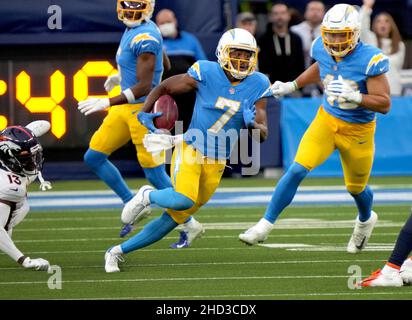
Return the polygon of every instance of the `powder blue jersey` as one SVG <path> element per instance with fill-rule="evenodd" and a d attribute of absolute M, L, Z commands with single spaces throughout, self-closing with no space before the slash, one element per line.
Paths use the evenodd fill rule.
<path fill-rule="evenodd" d="M 359 42 L 353 51 L 338 62 L 334 60 L 332 56 L 325 50 L 321 37 L 317 37 L 312 44 L 311 56 L 319 63 L 320 72 L 320 76 L 326 89 L 330 81 L 337 80 L 339 75 L 354 89 L 358 90 L 362 93 L 367 94 L 366 80 L 370 77 L 377 76 L 386 73 L 389 69 L 389 62 L 388 57 L 383 54 L 381 50 L 373 46 Z M 326 112 L 342 120 L 353 123 L 366 123 L 375 120 L 375 112 L 371 111 L 360 106 L 355 109 L 343 109 L 339 108 L 337 100 L 328 100 L 328 96 L 324 93 L 323 102 L 323 106 Z"/>
<path fill-rule="evenodd" d="M 261 73 L 255 72 L 236 84 L 232 84 L 219 64 L 215 62 L 199 60 L 188 70 L 188 74 L 196 80 L 198 85 L 196 93 L 196 100 L 192 119 L 188 130 L 185 134 L 185 141 L 206 156 L 215 159 L 226 159 L 230 157 L 231 151 L 237 142 L 241 128 L 245 128 L 243 117 L 243 109 L 252 107 L 256 102 L 262 98 L 271 96 L 269 79 Z"/>
<path fill-rule="evenodd" d="M 163 55 L 162 53 L 163 41 L 159 30 L 154 22 L 150 21 L 145 22 L 134 28 L 127 28 L 123 35 L 117 52 L 116 59 L 118 65 L 118 69 L 121 76 L 121 82 L 120 84 L 122 91 L 136 85 L 138 82 L 136 75 L 137 59 L 138 56 L 144 53 L 153 53 L 156 57 L 156 62 L 152 84 L 152 88 L 156 86 L 160 83 L 163 71 Z M 134 103 L 141 103 L 145 101 L 146 95 L 137 99 Z"/>

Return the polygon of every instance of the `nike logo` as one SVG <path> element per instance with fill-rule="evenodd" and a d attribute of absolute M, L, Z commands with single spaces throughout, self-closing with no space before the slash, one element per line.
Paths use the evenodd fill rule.
<path fill-rule="evenodd" d="M 13 191 L 17 192 L 18 190 L 18 188 L 10 188 L 11 191 Z"/>
<path fill-rule="evenodd" d="M 381 73 L 384 69 L 385 68 L 380 68 Z"/>
<path fill-rule="evenodd" d="M 147 47 L 147 46 L 151 44 L 143 44 L 142 47 L 143 48 Z"/>
<path fill-rule="evenodd" d="M 356 245 L 356 248 L 360 250 L 363 248 L 366 238 L 366 235 L 361 242 L 360 245 Z"/>
<path fill-rule="evenodd" d="M 359 141 L 358 144 L 364 144 L 368 141 L 364 140 L 366 141 Z"/>

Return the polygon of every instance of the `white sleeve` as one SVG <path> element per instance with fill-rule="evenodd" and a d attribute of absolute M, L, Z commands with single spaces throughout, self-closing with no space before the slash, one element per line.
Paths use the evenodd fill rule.
<path fill-rule="evenodd" d="M 405 50 L 406 52 L 405 44 L 402 42 L 399 43 L 399 48 L 397 52 L 393 54 L 388 55 L 388 56 L 390 63 L 390 68 L 397 69 L 395 70 L 399 71 L 403 68 L 405 57 Z"/>
<path fill-rule="evenodd" d="M 15 261 L 25 255 L 19 250 L 17 248 L 10 237 L 5 228 L 10 219 L 11 211 L 10 206 L 4 203 L 0 203 L 0 251 L 4 252 L 9 256 Z"/>
<path fill-rule="evenodd" d="M 360 34 L 360 40 L 365 43 L 375 46 L 379 45 L 378 44 L 377 38 L 375 33 L 371 30 L 371 19 L 372 9 L 367 8 L 363 6 L 362 6 L 359 12 L 359 18 L 361 23 Z"/>

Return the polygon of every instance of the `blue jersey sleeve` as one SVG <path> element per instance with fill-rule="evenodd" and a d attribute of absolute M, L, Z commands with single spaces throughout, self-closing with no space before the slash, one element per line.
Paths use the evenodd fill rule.
<path fill-rule="evenodd" d="M 370 58 L 365 71 L 365 75 L 368 76 L 375 76 L 383 74 L 389 71 L 389 61 L 388 57 L 381 52 L 375 54 Z"/>
<path fill-rule="evenodd" d="M 268 78 L 268 77 L 261 73 L 257 73 L 259 77 L 259 85 L 257 89 L 257 93 L 255 102 L 263 98 L 273 97 L 270 89 L 271 85 L 270 81 Z"/>
<path fill-rule="evenodd" d="M 205 73 L 203 69 L 204 69 L 204 64 L 201 62 L 203 61 L 198 61 L 192 65 L 188 70 L 188 74 L 198 82 L 205 82 Z"/>
<path fill-rule="evenodd" d="M 142 33 L 135 36 L 131 42 L 131 48 L 134 54 L 137 56 L 144 53 L 152 53 L 156 55 L 159 51 L 163 49 L 161 43 L 157 37 L 151 34 L 149 33 L 151 32 L 145 32 L 147 33 Z"/>
<path fill-rule="evenodd" d="M 318 36 L 312 43 L 311 49 L 310 51 L 310 55 L 314 60 L 319 61 L 320 58 L 323 50 L 323 44 L 322 37 Z"/>

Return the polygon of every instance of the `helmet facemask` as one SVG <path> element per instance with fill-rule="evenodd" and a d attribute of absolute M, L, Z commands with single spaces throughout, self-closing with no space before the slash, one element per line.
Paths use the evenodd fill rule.
<path fill-rule="evenodd" d="M 243 79 L 254 72 L 256 70 L 257 62 L 257 56 L 258 54 L 257 49 L 246 46 L 237 45 L 235 46 L 227 45 L 219 52 L 218 56 L 219 62 L 222 68 L 230 73 L 234 78 L 239 80 Z"/>
<path fill-rule="evenodd" d="M 42 169 L 44 161 L 42 147 L 38 144 L 28 150 L 23 150 L 15 152 L 13 150 L 12 155 L 8 156 L 2 156 L 0 160 L 1 164 L 11 172 L 28 176 L 33 175 L 37 175 Z"/>
<path fill-rule="evenodd" d="M 0 162 L 3 167 L 11 172 L 22 175 L 30 176 L 39 174 L 42 169 L 44 160 L 43 155 L 43 150 L 37 139 L 29 129 L 21 126 L 10 126 L 0 132 L 0 142 L 3 146 L 2 150 L 0 150 Z"/>
<path fill-rule="evenodd" d="M 154 8 L 154 0 L 118 0 L 117 5 L 118 19 L 125 23 L 129 27 L 133 28 L 141 24 L 142 22 L 151 18 Z"/>
<path fill-rule="evenodd" d="M 353 30 L 348 28 L 343 30 L 336 30 L 328 29 L 323 26 L 321 27 L 322 37 L 323 43 L 325 48 L 330 55 L 334 57 L 341 58 L 345 56 L 356 47 L 359 39 L 359 30 Z"/>

